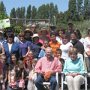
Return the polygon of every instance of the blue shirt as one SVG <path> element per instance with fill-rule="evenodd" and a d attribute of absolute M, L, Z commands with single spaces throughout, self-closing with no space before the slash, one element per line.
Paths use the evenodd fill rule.
<path fill-rule="evenodd" d="M 31 42 L 27 41 L 23 42 L 19 42 L 19 51 L 20 57 L 24 57 L 22 56 L 26 55 L 27 51 L 28 53 L 28 48 L 31 44 Z"/>
<path fill-rule="evenodd" d="M 46 55 L 45 50 L 41 49 L 40 53 L 39 54 L 38 58 L 44 57 Z"/>
<path fill-rule="evenodd" d="M 85 73 L 85 69 L 83 60 L 79 57 L 74 61 L 70 59 L 72 58 L 69 58 L 66 60 L 65 61 L 63 72 L 66 74 L 71 73 L 77 73 L 84 74 Z"/>

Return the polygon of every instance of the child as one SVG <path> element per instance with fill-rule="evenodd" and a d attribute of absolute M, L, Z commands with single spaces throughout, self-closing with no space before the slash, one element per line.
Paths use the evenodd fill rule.
<path fill-rule="evenodd" d="M 37 62 L 37 59 L 34 59 L 32 63 L 32 66 L 30 72 L 29 70 L 28 82 L 27 89 L 30 90 L 35 90 L 35 87 L 34 82 L 36 78 L 36 74 L 34 70 L 35 66 Z"/>
<path fill-rule="evenodd" d="M 9 66 L 8 77 L 8 89 L 6 90 L 11 90 L 16 89 L 16 76 L 15 67 L 13 67 Z"/>
<path fill-rule="evenodd" d="M 62 65 L 62 69 L 63 71 L 64 63 L 65 62 L 64 59 L 61 58 L 62 53 L 61 49 L 57 49 L 56 52 L 56 57 L 58 58 Z M 60 87 L 61 83 L 61 74 L 59 74 L 59 82 L 60 80 L 59 85 Z"/>
<path fill-rule="evenodd" d="M 62 64 L 62 68 L 63 70 L 64 62 L 65 62 L 64 59 L 61 58 L 62 53 L 61 49 L 57 49 L 56 52 L 56 56 Z"/>
<path fill-rule="evenodd" d="M 18 90 L 24 90 L 25 86 L 24 75 L 24 65 L 22 60 L 19 60 L 18 62 L 18 66 L 16 72 L 16 76 L 18 84 Z"/>
<path fill-rule="evenodd" d="M 6 90 L 5 89 L 7 86 L 7 73 L 8 71 L 6 63 L 6 58 L 5 54 L 2 54 L 1 57 L 1 61 L 3 65 L 2 71 L 3 69 L 3 79 L 2 90 Z M 1 90 L 1 89 L 0 88 L 0 90 Z"/>
<path fill-rule="evenodd" d="M 33 60 L 30 55 L 28 57 L 27 55 L 24 59 L 24 73 L 25 85 L 25 89 L 27 89 L 28 79 L 29 72 L 32 68 L 32 62 Z"/>

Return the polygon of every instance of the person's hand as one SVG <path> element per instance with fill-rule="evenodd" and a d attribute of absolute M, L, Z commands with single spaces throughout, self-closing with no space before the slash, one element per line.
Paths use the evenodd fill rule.
<path fill-rule="evenodd" d="M 32 77 L 29 77 L 29 80 L 32 80 Z"/>
<path fill-rule="evenodd" d="M 46 81 L 51 77 L 52 73 L 52 71 L 48 71 L 46 72 L 45 73 L 44 78 Z"/>

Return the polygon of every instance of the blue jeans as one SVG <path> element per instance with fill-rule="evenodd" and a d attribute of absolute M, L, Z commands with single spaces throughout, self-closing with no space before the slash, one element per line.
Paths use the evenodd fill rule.
<path fill-rule="evenodd" d="M 37 80 L 36 78 L 35 84 L 38 89 L 39 90 L 45 90 L 43 84 L 44 80 L 45 81 L 43 76 L 42 75 L 38 75 Z M 53 77 L 52 75 L 48 81 L 49 83 L 50 81 L 50 90 L 55 90 L 57 83 L 56 78 L 57 77 L 53 75 Z"/>

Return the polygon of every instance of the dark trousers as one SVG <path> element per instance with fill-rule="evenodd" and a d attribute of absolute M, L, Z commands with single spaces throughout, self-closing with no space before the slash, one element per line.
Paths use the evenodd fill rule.
<path fill-rule="evenodd" d="M 45 81 L 43 76 L 42 75 L 38 75 L 37 80 L 36 78 L 35 84 L 38 89 L 39 90 L 45 90 L 43 84 L 44 80 Z M 48 81 L 50 82 L 50 90 L 55 90 L 57 84 L 56 77 L 54 74 L 53 77 L 52 75 Z"/>

